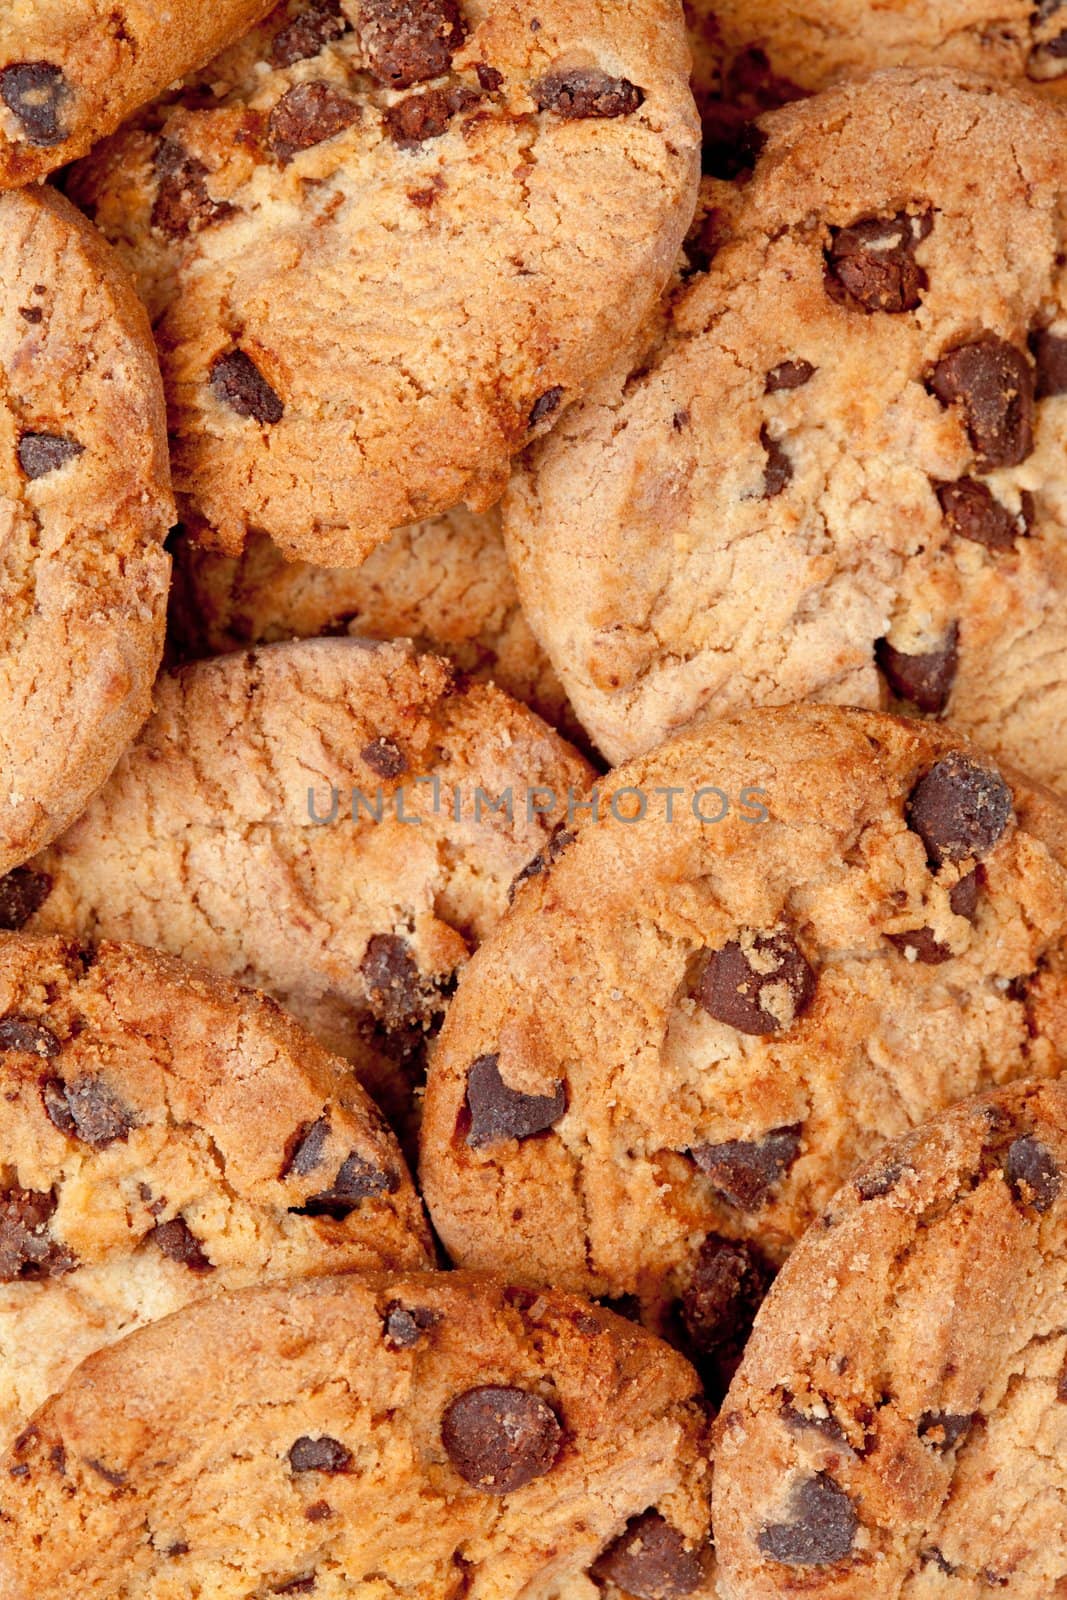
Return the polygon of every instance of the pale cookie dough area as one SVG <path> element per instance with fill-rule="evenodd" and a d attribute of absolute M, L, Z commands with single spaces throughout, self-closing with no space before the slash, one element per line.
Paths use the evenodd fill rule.
<path fill-rule="evenodd" d="M 206 69 L 94 152 L 67 186 L 131 265 L 154 321 L 168 394 L 176 482 L 181 502 L 236 553 L 249 530 L 267 533 L 287 555 L 334 566 L 360 562 L 392 530 L 464 503 L 487 510 L 505 490 L 511 456 L 558 421 L 647 314 L 669 278 L 694 206 L 700 142 L 682 14 L 673 0 L 425 0 L 417 6 L 390 0 L 291 0 Z"/>

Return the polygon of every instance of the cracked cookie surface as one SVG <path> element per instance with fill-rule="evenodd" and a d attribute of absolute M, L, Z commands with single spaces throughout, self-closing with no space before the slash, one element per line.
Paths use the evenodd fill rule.
<path fill-rule="evenodd" d="M 1067 640 L 1061 600 L 1067 578 L 1067 507 L 1061 463 L 1067 435 L 1067 269 L 1064 265 L 1067 164 L 1060 112 L 1029 97 L 946 72 L 894 71 L 839 88 L 761 119 L 750 180 L 709 185 L 710 267 L 691 276 L 671 301 L 667 330 L 641 365 L 620 367 L 591 400 L 572 409 L 512 483 L 504 524 L 524 606 L 589 732 L 612 761 L 648 748 L 703 707 L 718 713 L 805 698 L 876 707 L 894 703 L 948 719 L 996 753 L 1051 783 L 1063 782 L 1067 758 Z"/>
<path fill-rule="evenodd" d="M 270 0 L 221 0 L 152 4 L 147 0 L 6 0 L 0 37 L 0 188 L 29 184 L 86 152 L 95 141 L 113 132 L 125 118 L 179 77 L 197 67 L 263 17 L 270 8 Z"/>
<path fill-rule="evenodd" d="M 360 1595 L 549 1600 L 626 1536 L 630 1519 L 658 1517 L 676 1542 L 679 1562 L 699 1562 L 708 1524 L 704 1415 L 695 1373 L 680 1357 L 619 1318 L 552 1290 L 534 1294 L 463 1274 L 365 1274 L 232 1295 L 197 1305 L 93 1358 L 36 1418 L 4 1462 L 0 1528 L 0 1587 L 11 1600 L 66 1600 L 75 1575 L 80 1594 L 108 1600 L 165 1600 L 192 1593 L 233 1600 L 249 1595 L 312 1593 L 325 1600 Z"/>
<path fill-rule="evenodd" d="M 110 781 L 71 830 L 32 863 L 35 904 L 21 923 L 27 930 L 130 939 L 169 951 L 271 992 L 330 1047 L 353 1061 L 363 1081 L 395 1121 L 403 1122 L 421 1077 L 426 1045 L 449 999 L 457 970 L 505 910 L 509 883 L 539 849 L 566 808 L 568 787 L 582 792 L 590 775 L 586 761 L 533 714 L 490 686 L 458 684 L 449 663 L 401 644 L 336 639 L 280 644 L 189 666 L 157 683 L 155 714 Z M 511 813 L 490 807 L 511 791 Z"/>
<path fill-rule="evenodd" d="M 1067 987 L 1067 810 L 1050 792 L 1004 774 L 945 728 L 872 713 L 799 706 L 699 726 L 598 783 L 600 821 L 581 816 L 525 874 L 511 910 L 465 971 L 431 1060 L 422 1131 L 421 1181 L 434 1224 L 454 1260 L 605 1297 L 679 1342 L 698 1364 L 712 1397 L 721 1397 L 754 1315 L 781 1261 L 854 1166 L 943 1106 L 1012 1079 L 1058 1075 Z"/>
<path fill-rule="evenodd" d="M 933 1120 L 853 1177 L 799 1247 L 767 1301 L 719 1423 L 715 1477 L 716 1537 L 726 1592 L 738 1600 L 797 1595 L 857 1600 L 875 1593 L 907 1600 L 945 1600 L 1003 1592 L 1017 1600 L 1049 1600 L 1067 1590 L 1067 1293 L 1067 1091 L 1062 1084 L 1030 1084 L 969 1103 Z"/>
<path fill-rule="evenodd" d="M 95 1350 L 197 1298 L 235 1288 L 359 1268 L 420 1268 L 432 1260 L 425 1217 L 395 1140 L 342 1061 L 332 1057 L 267 998 L 137 947 L 0 934 L 0 1139 L 4 1153 L 0 1205 L 0 1432 L 6 1449 L 27 1417 Z"/>
<path fill-rule="evenodd" d="M 168 644 L 177 659 L 193 659 L 286 639 L 348 633 L 379 639 L 410 638 L 418 647 L 442 653 L 475 681 L 491 681 L 572 738 L 585 739 L 555 673 L 524 618 L 505 553 L 498 510 L 479 515 L 461 508 L 396 533 L 357 568 L 321 568 L 305 562 L 288 562 L 265 535 L 252 535 L 239 556 L 229 556 L 184 536 L 175 541 Z"/>
<path fill-rule="evenodd" d="M 700 147 L 682 18 L 670 0 L 628 0 L 606 9 L 596 0 L 435 0 L 419 7 L 390 0 L 292 0 L 186 86 L 95 152 L 69 187 L 131 264 L 154 320 L 168 394 L 178 496 L 234 551 L 250 530 L 268 533 L 286 554 L 333 566 L 360 562 L 389 532 L 463 502 L 484 511 L 503 493 L 511 456 L 551 424 L 608 364 L 617 341 L 638 324 L 666 282 L 692 212 Z"/>
<path fill-rule="evenodd" d="M 173 519 L 162 395 L 148 321 L 118 260 L 74 208 L 47 189 L 0 195 L 0 873 L 25 860 L 70 823 L 105 778 L 149 712 L 152 682 L 162 653 L 169 563 L 162 541 Z"/>

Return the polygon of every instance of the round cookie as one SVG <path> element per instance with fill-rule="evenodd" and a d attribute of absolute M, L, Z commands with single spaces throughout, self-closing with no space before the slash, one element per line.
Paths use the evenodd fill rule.
<path fill-rule="evenodd" d="M 230 1600 L 256 1595 L 313 1592 L 318 1600 L 344 1600 L 355 1594 L 545 1600 L 576 1578 L 625 1532 L 629 1520 L 655 1510 L 698 1575 L 708 1523 L 704 1416 L 695 1373 L 675 1353 L 611 1314 L 554 1291 L 532 1294 L 464 1274 L 366 1274 L 238 1294 L 193 1307 L 91 1359 L 34 1421 L 4 1460 L 0 1506 L 0 1589 L 9 1600 L 67 1600 L 73 1577 L 87 1600 L 125 1594 L 156 1600 L 195 1593 Z"/>
<path fill-rule="evenodd" d="M 765 1306 L 719 1425 L 720 1444 L 715 1471 L 716 1538 L 727 1592 L 736 1600 L 768 1600 L 801 1592 L 815 1600 L 889 1594 L 908 1600 L 1002 1592 L 1016 1600 L 1051 1600 L 1067 1591 L 1067 1530 L 1062 1490 L 1067 1475 L 1067 1186 L 1067 1091 L 1062 1084 L 1032 1084 L 969 1103 L 934 1120 L 854 1177 L 799 1248 Z"/>
<path fill-rule="evenodd" d="M 680 1343 L 698 1364 L 713 1396 L 721 1394 L 773 1272 L 855 1164 L 941 1107 L 1001 1082 L 1060 1071 L 1067 986 L 1067 808 L 1047 791 L 1001 773 L 947 729 L 873 713 L 800 706 L 697 727 L 598 783 L 598 815 L 578 818 L 527 871 L 511 911 L 466 969 L 432 1057 L 422 1125 L 421 1179 L 433 1222 L 453 1260 L 605 1297 Z"/>
<path fill-rule="evenodd" d="M 1060 95 L 1067 87 L 1067 13 L 1061 0 L 914 0 L 874 7 L 862 0 L 809 0 L 801 7 L 789 0 L 684 0 L 694 60 L 693 83 L 705 131 L 704 169 L 720 177 L 732 177 L 748 119 L 827 87 L 840 78 L 863 76 L 881 68 L 938 66 L 968 71 L 1005 84 L 1022 84 Z"/>
<path fill-rule="evenodd" d="M 163 9 L 144 0 L 10 0 L 5 6 L 0 51 L 0 189 L 28 184 L 85 153 L 95 141 L 114 131 L 125 118 L 173 81 L 202 64 L 266 14 L 271 0 L 199 0 Z"/>
<path fill-rule="evenodd" d="M 460 509 L 397 532 L 359 567 L 330 569 L 287 560 L 265 535 L 252 535 L 240 555 L 231 557 L 183 535 L 172 544 L 175 574 L 171 592 L 168 644 L 177 659 L 194 659 L 262 643 L 346 632 L 379 639 L 410 638 L 419 647 L 440 651 L 476 681 L 492 681 L 574 739 L 583 736 L 558 680 L 523 616 L 501 538 L 499 511 L 479 515 Z"/>
<path fill-rule="evenodd" d="M 280 644 L 188 667 L 158 680 L 155 715 L 110 781 L 71 830 L 32 863 L 30 930 L 130 939 L 165 949 L 271 992 L 333 1049 L 353 1061 L 362 1080 L 393 1118 L 403 1120 L 421 1073 L 427 1038 L 439 1021 L 459 968 L 504 912 L 510 884 L 591 777 L 586 762 L 536 717 L 491 686 L 458 684 L 448 663 L 403 643 L 381 644 L 345 639 Z"/>
<path fill-rule="evenodd" d="M 0 195 L 0 873 L 25 860 L 71 822 L 105 778 L 149 712 L 152 682 L 162 653 L 169 565 L 162 541 L 173 519 L 162 393 L 148 321 L 116 257 L 71 205 L 47 189 Z"/>
<path fill-rule="evenodd" d="M 394 1139 L 342 1061 L 330 1056 L 269 999 L 135 946 L 80 945 L 68 940 L 0 934 L 0 1144 L 4 1152 L 0 1221 L 0 1433 L 5 1449 L 25 1420 L 89 1354 L 194 1299 L 228 1289 L 360 1268 L 420 1268 L 433 1260 L 422 1209 Z"/>
<path fill-rule="evenodd" d="M 423 520 L 462 501 L 483 511 L 501 497 L 513 455 L 551 424 L 608 364 L 619 340 L 638 325 L 668 279 L 693 210 L 700 147 L 682 16 L 673 0 L 621 0 L 608 11 L 596 0 L 295 0 L 89 159 L 70 188 L 131 264 L 153 316 L 169 398 L 176 484 L 185 504 L 234 552 L 250 530 L 266 532 L 286 554 L 333 566 L 359 563 L 394 528 Z"/>
<path fill-rule="evenodd" d="M 1067 630 L 1061 596 L 1067 588 L 1067 494 L 1061 462 L 1067 442 L 1067 272 L 1059 246 L 1067 197 L 1067 149 L 1060 112 L 1031 98 L 947 73 L 898 71 L 835 89 L 762 119 L 763 152 L 748 183 L 710 185 L 711 264 L 673 298 L 667 331 L 639 371 L 621 367 L 588 404 L 573 409 L 515 482 L 504 521 L 523 604 L 586 728 L 612 761 L 649 747 L 703 707 L 722 715 L 749 705 L 809 698 L 875 707 L 894 701 L 953 724 L 1039 778 L 1058 784 L 1067 764 Z"/>

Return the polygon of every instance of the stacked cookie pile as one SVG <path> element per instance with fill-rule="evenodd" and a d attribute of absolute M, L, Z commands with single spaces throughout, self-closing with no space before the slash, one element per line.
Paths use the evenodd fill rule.
<path fill-rule="evenodd" d="M 0 1600 L 231 1600 L 291 1594 L 388 1600 L 860 1600 L 1052 1600 L 1067 1595 L 1067 18 L 1062 0 L 811 0 L 213 0 L 12 0 L 0 20 Z"/>

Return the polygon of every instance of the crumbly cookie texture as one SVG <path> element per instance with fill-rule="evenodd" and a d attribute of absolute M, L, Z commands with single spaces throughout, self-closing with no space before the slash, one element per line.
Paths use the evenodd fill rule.
<path fill-rule="evenodd" d="M 348 1071 L 266 998 L 138 947 L 2 934 L 0 938 L 0 1132 L 4 1161 L 0 1206 L 0 1438 L 5 1449 L 26 1419 L 93 1351 L 197 1298 L 238 1287 L 358 1268 L 418 1268 L 433 1260 L 422 1209 L 394 1138 Z"/>
<path fill-rule="evenodd" d="M 176 483 L 186 504 L 234 551 L 250 529 L 268 533 L 286 554 L 333 566 L 359 563 L 388 533 L 463 502 L 484 511 L 502 495 L 512 455 L 549 427 L 605 366 L 666 284 L 693 210 L 700 144 L 682 15 L 673 0 L 433 0 L 418 7 L 398 0 L 295 0 L 91 157 L 72 179 L 72 192 L 129 260 L 153 315 L 169 397 Z"/>
<path fill-rule="evenodd" d="M 442 653 L 474 681 L 491 681 L 573 739 L 584 737 L 556 675 L 522 614 L 503 544 L 498 510 L 479 515 L 461 508 L 396 533 L 357 568 L 321 568 L 305 562 L 288 562 L 266 535 L 252 535 L 239 556 L 230 556 L 183 535 L 172 543 L 175 573 L 171 593 L 168 644 L 176 659 L 193 659 L 286 639 L 348 633 L 379 639 L 410 638 L 418 647 Z"/>
<path fill-rule="evenodd" d="M 1067 1463 L 1067 1088 L 1035 1083 L 969 1103 L 930 1122 L 848 1183 L 795 1254 L 767 1303 L 722 1417 L 715 1477 L 716 1535 L 727 1594 L 740 1600 L 804 1595 L 839 1600 L 889 1594 L 909 1600 L 1006 1592 L 1020 1600 L 1051 1600 L 1067 1591 L 1067 1531 L 1063 1505 Z"/>
<path fill-rule="evenodd" d="M 117 258 L 71 205 L 47 189 L 0 195 L 0 873 L 25 860 L 74 820 L 148 715 L 152 683 L 162 652 L 170 564 L 162 543 L 173 518 L 162 393 L 148 321 Z"/>
<path fill-rule="evenodd" d="M 684 0 L 694 60 L 693 88 L 701 111 L 705 137 L 705 171 L 729 178 L 746 121 L 846 78 L 857 78 L 888 67 L 947 67 L 974 73 L 1006 85 L 1020 84 L 1058 98 L 1067 90 L 1067 12 L 1061 0 L 908 0 L 877 8 L 859 0 L 807 0 L 802 7 L 793 0 Z"/>
<path fill-rule="evenodd" d="M 554 1291 L 532 1293 L 462 1274 L 364 1274 L 232 1295 L 190 1308 L 93 1358 L 37 1416 L 4 1461 L 0 1494 L 0 1591 L 13 1600 L 67 1600 L 74 1580 L 80 1594 L 102 1600 L 171 1600 L 193 1593 L 234 1600 L 250 1595 L 313 1593 L 322 1600 L 346 1600 L 350 1595 L 549 1600 L 627 1536 L 629 1519 L 658 1517 L 676 1545 L 676 1568 L 699 1567 L 708 1526 L 704 1414 L 695 1373 L 676 1353 L 609 1313 Z"/>
<path fill-rule="evenodd" d="M 987 747 L 1050 783 L 1063 782 L 1067 755 L 1067 636 L 1061 600 L 1067 578 L 1067 497 L 1061 465 L 1067 437 L 1067 274 L 1062 247 L 1067 196 L 1067 155 L 1060 112 L 1029 97 L 944 72 L 895 71 L 839 88 L 761 119 L 748 182 L 711 184 L 701 247 L 711 267 L 695 273 L 671 303 L 668 330 L 640 369 L 620 368 L 590 403 L 574 408 L 516 478 L 504 520 L 522 600 L 584 723 L 611 760 L 645 750 L 704 706 L 717 713 L 805 698 L 874 707 L 891 702 L 950 720 Z"/>
<path fill-rule="evenodd" d="M 332 1048 L 353 1061 L 361 1078 L 392 1116 L 402 1119 L 421 1074 L 427 1038 L 439 1022 L 460 966 L 506 908 L 509 885 L 566 813 L 569 787 L 581 795 L 591 775 L 586 762 L 538 718 L 489 685 L 458 685 L 448 663 L 409 646 L 345 639 L 280 644 L 187 667 L 157 683 L 155 715 L 107 785 L 71 830 L 33 862 L 31 903 L 19 898 L 11 919 L 29 930 L 128 939 L 165 949 L 271 992 Z M 511 792 L 512 810 L 489 808 Z"/>
<path fill-rule="evenodd" d="M 720 1397 L 774 1270 L 855 1164 L 941 1107 L 1005 1081 L 1059 1072 L 1067 979 L 1067 808 L 1049 792 L 1004 774 L 946 729 L 874 713 L 802 706 L 707 724 L 622 768 L 600 785 L 599 823 L 587 814 L 527 870 L 511 911 L 466 970 L 432 1057 L 422 1131 L 422 1183 L 433 1221 L 453 1259 L 605 1297 L 681 1343 Z"/>
<path fill-rule="evenodd" d="M 270 8 L 270 0 L 215 0 L 210 4 L 168 0 L 156 5 L 144 0 L 5 0 L 0 49 L 0 189 L 28 184 L 85 153 L 95 141 L 113 132 L 125 118 L 184 74 L 196 68 L 262 18 Z"/>

